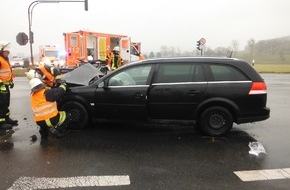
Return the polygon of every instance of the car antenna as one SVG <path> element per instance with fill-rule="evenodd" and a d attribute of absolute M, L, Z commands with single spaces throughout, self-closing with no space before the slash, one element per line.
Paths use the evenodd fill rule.
<path fill-rule="evenodd" d="M 233 50 L 231 50 L 230 55 L 229 54 L 228 58 L 232 58 L 233 52 Z"/>

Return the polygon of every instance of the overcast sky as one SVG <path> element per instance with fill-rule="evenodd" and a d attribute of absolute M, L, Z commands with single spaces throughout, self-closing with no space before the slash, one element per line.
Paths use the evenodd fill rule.
<path fill-rule="evenodd" d="M 84 3 L 80 2 L 76 3 L 44 3 L 38 4 L 33 8 L 32 24 L 32 28 L 35 38 L 33 46 L 34 52 L 38 54 L 38 46 L 42 44 L 56 44 L 64 48 L 63 32 L 71 32 L 81 30 L 89 30 L 97 32 L 119 34 L 130 36 L 132 41 L 140 41 L 142 44 L 142 49 L 143 53 L 155 52 L 159 51 L 161 46 L 180 48 L 181 51 L 191 51 L 195 49 L 196 41 L 203 37 L 206 39 L 206 46 L 214 49 L 219 46 L 228 47 L 234 39 L 240 43 L 240 49 L 243 49 L 249 39 L 252 38 L 257 41 L 267 39 L 271 39 L 290 35 L 290 0 L 108 0 L 88 0 L 89 4 L 89 11 L 84 11 Z M 1 20 L 0 37 L 0 41 L 8 41 L 12 43 L 13 47 L 13 54 L 21 53 L 28 56 L 30 55 L 29 45 L 23 46 L 19 46 L 16 42 L 16 36 L 18 32 L 24 32 L 28 34 L 28 7 L 34 0 L 0 0 L 1 7 L 0 16 Z"/>

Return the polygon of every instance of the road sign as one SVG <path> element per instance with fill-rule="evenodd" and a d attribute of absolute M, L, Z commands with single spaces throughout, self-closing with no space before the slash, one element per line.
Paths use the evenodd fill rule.
<path fill-rule="evenodd" d="M 17 34 L 16 39 L 17 43 L 22 46 L 26 45 L 28 41 L 28 36 L 23 32 L 21 32 Z"/>
<path fill-rule="evenodd" d="M 202 38 L 199 40 L 201 45 L 204 45 L 206 42 L 205 38 Z"/>

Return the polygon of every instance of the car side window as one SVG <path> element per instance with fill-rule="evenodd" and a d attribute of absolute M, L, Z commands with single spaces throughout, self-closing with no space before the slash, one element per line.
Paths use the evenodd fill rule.
<path fill-rule="evenodd" d="M 155 82 L 160 83 L 167 83 L 186 82 L 193 82 L 204 81 L 204 76 L 202 67 L 200 64 L 184 63 L 167 63 L 165 64 L 160 64 L 156 80 Z"/>
<path fill-rule="evenodd" d="M 146 85 L 152 66 L 153 65 L 143 65 L 145 66 L 140 66 L 129 68 L 115 75 L 110 79 L 109 78 L 109 82 L 108 86 L 127 86 L 142 85 Z"/>
<path fill-rule="evenodd" d="M 214 65 L 210 65 L 210 68 L 213 76 L 213 80 L 216 81 L 241 81 L 248 80 L 248 78 L 240 71 L 236 68 L 232 66 L 228 65 L 218 65 L 212 64 Z"/>

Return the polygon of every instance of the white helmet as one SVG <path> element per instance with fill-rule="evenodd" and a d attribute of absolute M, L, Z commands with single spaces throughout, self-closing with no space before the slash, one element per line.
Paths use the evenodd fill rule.
<path fill-rule="evenodd" d="M 9 42 L 1 41 L 0 42 L 0 50 L 3 51 L 9 51 L 10 52 L 11 51 L 11 47 Z"/>
<path fill-rule="evenodd" d="M 45 87 L 44 83 L 38 78 L 32 78 L 29 83 L 30 83 L 31 90 L 31 94 L 32 93 L 40 89 Z"/>
<path fill-rule="evenodd" d="M 43 64 L 49 66 L 51 66 L 49 67 L 54 66 L 54 61 L 47 61 Z"/>
<path fill-rule="evenodd" d="M 34 78 L 41 78 L 41 75 L 34 70 L 33 69 L 29 70 L 26 74 L 26 77 L 30 80 Z"/>
<path fill-rule="evenodd" d="M 119 53 L 120 50 L 118 46 L 115 46 L 113 49 L 113 51 L 118 51 Z"/>
<path fill-rule="evenodd" d="M 91 55 L 90 54 L 87 58 L 88 61 L 92 61 L 93 60 L 93 56 Z"/>

